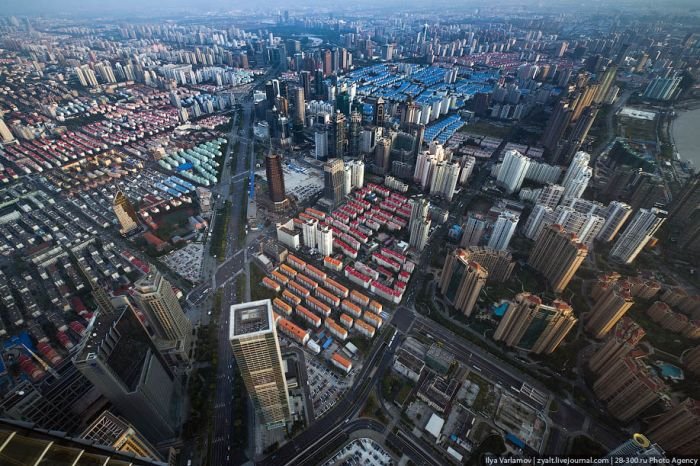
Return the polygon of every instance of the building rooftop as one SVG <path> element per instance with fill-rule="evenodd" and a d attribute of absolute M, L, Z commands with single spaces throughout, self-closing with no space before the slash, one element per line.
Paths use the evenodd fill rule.
<path fill-rule="evenodd" d="M 78 465 L 89 464 L 107 464 L 115 466 L 166 466 L 164 462 L 139 457 L 132 453 L 116 451 L 113 447 L 98 444 L 90 440 L 71 437 L 62 432 L 41 429 L 30 423 L 5 419 L 0 419 L 0 455 L 7 463 L 2 464 L 74 464 Z"/>
<path fill-rule="evenodd" d="M 420 374 L 424 366 L 423 361 L 410 352 L 405 349 L 401 348 L 397 353 L 396 360 L 409 369 L 418 374 Z"/>
<path fill-rule="evenodd" d="M 231 306 L 230 333 L 230 338 L 234 338 L 255 333 L 269 331 L 272 329 L 271 325 L 273 321 L 271 301 L 268 299 L 239 304 Z"/>

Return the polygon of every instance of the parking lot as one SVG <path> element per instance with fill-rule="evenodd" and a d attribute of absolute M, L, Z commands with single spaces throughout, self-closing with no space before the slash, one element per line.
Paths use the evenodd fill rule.
<path fill-rule="evenodd" d="M 326 366 L 324 362 L 320 362 L 306 357 L 306 367 L 308 376 L 309 390 L 312 396 L 313 407 L 316 418 L 320 418 L 335 405 L 352 384 L 353 372 L 346 376 L 338 371 Z"/>
<path fill-rule="evenodd" d="M 201 278 L 202 259 L 204 252 L 204 246 L 200 243 L 191 243 L 180 249 L 176 250 L 160 259 L 179 275 L 193 282 L 199 282 Z"/>

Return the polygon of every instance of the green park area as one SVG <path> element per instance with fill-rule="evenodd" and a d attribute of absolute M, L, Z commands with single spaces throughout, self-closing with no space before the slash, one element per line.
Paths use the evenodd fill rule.
<path fill-rule="evenodd" d="M 391 373 L 382 378 L 381 389 L 383 398 L 388 401 L 395 401 L 400 406 L 404 405 L 414 387 L 414 383 L 395 374 Z"/>
<path fill-rule="evenodd" d="M 656 120 L 648 120 L 636 118 L 622 117 L 618 117 L 618 130 L 619 136 L 636 141 L 656 141 Z"/>
<path fill-rule="evenodd" d="M 511 131 L 511 127 L 492 123 L 486 120 L 480 120 L 474 123 L 470 123 L 461 128 L 461 132 L 476 134 L 484 136 L 499 138 L 507 138 Z"/>
<path fill-rule="evenodd" d="M 492 384 L 473 371 L 468 375 L 466 380 L 477 385 L 479 390 L 472 408 L 476 412 L 486 413 L 488 418 L 493 417 L 496 410 L 496 395 Z"/>
<path fill-rule="evenodd" d="M 213 230 L 211 235 L 209 253 L 214 257 L 216 257 L 218 262 L 223 262 L 225 258 L 227 232 L 231 214 L 231 201 L 226 201 L 223 206 L 217 210 L 214 222 Z"/>
<path fill-rule="evenodd" d="M 274 299 L 278 295 L 274 291 L 269 289 L 262 285 L 262 280 L 265 276 L 265 274 L 255 263 L 251 263 L 250 268 L 251 299 L 254 301 L 265 299 Z"/>

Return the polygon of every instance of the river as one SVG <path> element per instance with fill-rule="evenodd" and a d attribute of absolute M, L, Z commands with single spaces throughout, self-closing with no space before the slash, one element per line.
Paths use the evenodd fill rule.
<path fill-rule="evenodd" d="M 679 112 L 678 116 L 673 122 L 673 137 L 676 147 L 681 159 L 688 160 L 692 162 L 696 170 L 700 170 L 700 108 Z"/>

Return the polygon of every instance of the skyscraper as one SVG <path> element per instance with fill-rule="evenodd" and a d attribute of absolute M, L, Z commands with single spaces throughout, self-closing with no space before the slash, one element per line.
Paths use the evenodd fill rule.
<path fill-rule="evenodd" d="M 488 277 L 488 271 L 476 262 L 468 260 L 468 256 L 463 249 L 458 249 L 448 254 L 440 276 L 439 286 L 442 294 L 455 308 L 462 312 L 465 316 L 469 317 L 472 313 L 480 293 Z"/>
<path fill-rule="evenodd" d="M 630 197 L 629 198 L 629 203 L 632 209 L 659 207 L 666 206 L 669 202 L 670 196 L 667 191 L 665 183 L 662 177 L 655 174 L 644 172 L 639 172 L 632 184 Z"/>
<path fill-rule="evenodd" d="M 631 458 L 665 458 L 664 451 L 656 444 L 652 444 L 647 437 L 639 433 L 634 433 L 632 438 L 626 441 L 611 451 L 606 456 L 606 458 L 624 458 L 626 462 Z"/>
<path fill-rule="evenodd" d="M 175 437 L 179 424 L 179 387 L 162 356 L 131 306 L 121 306 L 116 314 L 108 315 L 98 313 L 89 324 L 86 336 L 72 360 L 80 372 L 118 409 L 121 414 L 151 441 L 156 442 Z"/>
<path fill-rule="evenodd" d="M 346 118 L 350 116 L 352 100 L 349 93 L 346 91 L 339 93 L 336 97 L 336 108 L 342 113 L 346 116 Z"/>
<path fill-rule="evenodd" d="M 297 87 L 295 90 L 295 122 L 301 122 L 302 126 L 305 124 L 305 104 L 304 89 L 301 87 Z"/>
<path fill-rule="evenodd" d="M 572 106 L 572 115 L 571 122 L 577 122 L 585 110 L 589 108 L 598 92 L 599 84 L 589 84 L 585 86 L 578 92 L 573 95 Z"/>
<path fill-rule="evenodd" d="M 617 240 L 610 252 L 611 257 L 628 264 L 633 262 L 637 256 L 665 221 L 668 212 L 655 208 L 650 209 L 640 209 L 631 220 L 627 227 Z"/>
<path fill-rule="evenodd" d="M 360 141 L 362 117 L 360 113 L 355 110 L 353 110 L 350 116 L 349 134 L 348 143 L 348 155 L 356 160 L 360 155 Z"/>
<path fill-rule="evenodd" d="M 697 457 L 700 453 L 700 401 L 688 398 L 654 420 L 647 429 L 647 434 L 652 441 L 656 442 L 668 452 L 677 455 L 684 455 Z"/>
<path fill-rule="evenodd" d="M 610 89 L 614 83 L 616 78 L 617 70 L 617 65 L 609 65 L 606 69 L 602 76 L 599 80 L 599 85 L 596 96 L 594 98 L 594 103 L 599 104 L 603 103 Z"/>
<path fill-rule="evenodd" d="M 357 160 L 351 160 L 345 165 L 350 167 L 351 171 L 351 178 L 352 188 L 362 188 L 364 185 L 364 173 L 365 165 L 363 161 Z"/>
<path fill-rule="evenodd" d="M 677 248 L 697 259 L 700 254 L 700 174 L 697 174 L 689 179 L 679 194 L 673 200 L 674 207 L 671 211 L 668 220 L 669 226 L 675 231 L 681 230 L 678 239 Z"/>
<path fill-rule="evenodd" d="M 99 86 L 95 72 L 87 65 L 82 65 L 75 68 L 76 74 L 82 86 L 87 87 L 97 87 Z"/>
<path fill-rule="evenodd" d="M 531 160 L 516 150 L 508 150 L 505 154 L 503 162 L 498 170 L 497 183 L 505 189 L 510 194 L 518 191 L 524 180 L 528 170 Z"/>
<path fill-rule="evenodd" d="M 162 461 L 163 459 L 152 444 L 133 426 L 126 421 L 113 414 L 109 411 L 105 409 L 80 436 L 81 438 L 93 441 L 98 444 L 113 447 L 115 450 L 126 453 L 132 453 L 142 458 L 144 458 Z"/>
<path fill-rule="evenodd" d="M 563 198 L 571 197 L 580 198 L 584 192 L 592 176 L 592 168 L 588 166 L 590 159 L 590 154 L 580 151 L 575 154 L 570 165 L 565 174 L 562 184 L 564 188 Z"/>
<path fill-rule="evenodd" d="M 380 96 L 375 102 L 374 107 L 373 124 L 376 126 L 383 126 L 385 117 L 384 112 L 384 101 Z"/>
<path fill-rule="evenodd" d="M 555 154 L 562 138 L 570 122 L 571 122 L 572 112 L 568 102 L 561 100 L 555 106 L 551 116 L 548 121 L 542 139 L 542 144 L 551 154 Z M 551 157 L 549 161 L 554 161 Z"/>
<path fill-rule="evenodd" d="M 525 236 L 536 241 L 544 229 L 550 225 L 556 224 L 560 225 L 568 233 L 575 235 L 583 245 L 590 247 L 594 239 L 604 225 L 605 219 L 601 216 L 590 213 L 581 213 L 566 203 L 574 198 L 567 198 L 564 203 L 558 206 L 553 211 L 551 208 L 541 205 L 535 205 L 525 225 L 524 232 Z"/>
<path fill-rule="evenodd" d="M 506 250 L 515 231 L 519 220 L 519 215 L 513 212 L 506 210 L 504 210 L 499 216 L 493 228 L 489 242 L 488 247 L 495 250 Z"/>
<path fill-rule="evenodd" d="M 265 158 L 265 163 L 267 183 L 270 199 L 276 208 L 283 207 L 287 201 L 281 156 L 277 154 L 268 153 Z"/>
<path fill-rule="evenodd" d="M 330 226 L 326 225 L 322 225 L 317 227 L 316 232 L 316 242 L 318 249 L 319 253 L 323 256 L 328 256 L 332 255 L 333 247 L 333 231 Z"/>
<path fill-rule="evenodd" d="M 167 356 L 173 355 L 175 362 L 188 362 L 190 358 L 190 352 L 192 344 L 192 324 L 185 314 L 169 282 L 156 270 L 154 269 L 134 283 L 134 297 L 141 310 L 145 312 L 154 331 L 156 343 Z"/>
<path fill-rule="evenodd" d="M 113 209 L 120 225 L 120 234 L 125 235 L 133 231 L 138 228 L 139 224 L 137 215 L 127 196 L 119 189 L 118 189 L 114 197 L 113 204 Z"/>
<path fill-rule="evenodd" d="M 322 69 L 320 69 L 315 71 L 314 76 L 314 92 L 316 99 L 321 100 L 325 99 L 325 92 L 324 73 Z"/>
<path fill-rule="evenodd" d="M 0 448 L 0 456 L 3 461 L 2 465 L 75 465 L 84 464 L 124 466 L 167 466 L 166 462 L 138 457 L 132 454 L 119 452 L 112 447 L 90 442 L 67 435 L 63 432 L 51 430 L 44 430 L 36 426 L 6 419 L 0 419 L 0 435 L 4 440 Z"/>
<path fill-rule="evenodd" d="M 260 423 L 266 425 L 268 429 L 285 426 L 291 417 L 287 383 L 284 374 L 283 364 L 270 299 L 232 305 L 230 311 L 230 328 L 229 337 L 233 353 L 248 392 L 260 417 Z"/>
<path fill-rule="evenodd" d="M 607 408 L 611 415 L 622 422 L 629 422 L 651 406 L 660 400 L 666 387 L 662 380 L 646 366 L 643 361 L 629 357 L 619 360 L 598 376 L 593 385 L 593 390 L 597 397 L 606 403 Z"/>
<path fill-rule="evenodd" d="M 597 237 L 599 241 L 609 242 L 613 240 L 625 222 L 632 213 L 632 209 L 628 204 L 618 201 L 612 201 L 608 206 L 604 215 L 606 220 L 602 228 Z"/>
<path fill-rule="evenodd" d="M 439 162 L 435 167 L 431 181 L 430 190 L 431 195 L 439 195 L 449 201 L 453 198 L 456 187 L 459 180 L 461 166 L 458 162 L 444 162 Z"/>
<path fill-rule="evenodd" d="M 390 158 L 392 141 L 390 137 L 382 137 L 377 142 L 375 146 L 374 161 L 374 173 L 381 175 L 386 175 L 390 169 Z"/>
<path fill-rule="evenodd" d="M 304 94 L 303 95 L 305 100 L 309 100 L 311 97 L 311 73 L 305 70 L 301 70 L 299 74 L 300 78 L 300 84 Z"/>
<path fill-rule="evenodd" d="M 585 140 L 597 116 L 599 109 L 597 106 L 589 106 L 584 111 L 572 129 L 570 133 L 560 158 L 563 157 L 563 161 L 568 161 L 581 147 Z"/>
<path fill-rule="evenodd" d="M 409 240 L 409 245 L 419 251 L 422 251 L 426 244 L 428 239 L 431 222 L 429 215 L 430 203 L 425 199 L 412 199 L 410 201 L 412 208 L 409 224 L 410 237 Z"/>
<path fill-rule="evenodd" d="M 312 249 L 316 248 L 317 243 L 316 236 L 316 232 L 318 224 L 318 220 L 314 218 L 310 219 L 306 219 L 302 225 L 302 237 L 304 246 Z"/>
<path fill-rule="evenodd" d="M 319 160 L 325 160 L 328 156 L 328 132 L 326 127 L 319 125 L 316 129 L 314 133 L 315 153 L 315 158 Z"/>
<path fill-rule="evenodd" d="M 499 251 L 486 247 L 474 246 L 470 246 L 463 249 L 463 256 L 470 262 L 475 261 L 485 268 L 488 273 L 487 281 L 490 283 L 495 282 L 504 282 L 508 280 L 515 264 L 511 254 L 506 251 Z"/>
<path fill-rule="evenodd" d="M 323 165 L 324 173 L 324 197 L 330 201 L 336 207 L 342 200 L 344 196 L 344 182 L 345 178 L 344 171 L 344 163 L 342 159 L 334 158 L 329 160 Z"/>
<path fill-rule="evenodd" d="M 645 330 L 628 317 L 624 316 L 617 323 L 614 330 L 602 346 L 598 348 L 588 361 L 588 365 L 591 370 L 596 373 L 600 373 L 610 368 L 612 364 L 628 356 L 645 335 Z"/>
<path fill-rule="evenodd" d="M 464 232 L 460 243 L 460 247 L 477 246 L 479 243 L 486 229 L 487 223 L 483 215 L 479 213 L 472 213 L 469 214 L 467 221 L 464 226 Z"/>
<path fill-rule="evenodd" d="M 575 235 L 568 233 L 559 224 L 553 224 L 546 228 L 538 237 L 528 259 L 528 264 L 533 268 L 545 276 L 555 293 L 561 293 L 566 287 L 578 269 L 588 253 L 587 247 L 579 242 Z"/>
<path fill-rule="evenodd" d="M 590 311 L 586 317 L 585 329 L 595 338 L 601 338 L 607 334 L 617 323 L 624 315 L 634 303 L 631 293 L 626 282 L 615 282 L 604 290 L 602 295 L 598 298 Z"/>
<path fill-rule="evenodd" d="M 675 97 L 676 92 L 682 80 L 682 75 L 675 73 L 668 76 L 658 76 L 651 80 L 644 92 L 643 97 L 650 99 L 666 101 L 670 100 Z"/>
<path fill-rule="evenodd" d="M 323 72 L 324 76 L 328 76 L 332 74 L 333 72 L 333 66 L 332 52 L 330 49 L 326 49 L 323 53 Z"/>
<path fill-rule="evenodd" d="M 674 208 L 670 211 L 668 221 L 671 226 L 684 226 L 688 224 L 696 211 L 700 211 L 700 173 L 690 178 L 681 191 L 673 200 L 673 204 Z"/>
<path fill-rule="evenodd" d="M 543 353 L 548 354 L 553 352 L 573 327 L 577 321 L 570 305 L 560 300 L 554 300 L 552 305 L 545 305 L 540 298 L 529 293 L 524 292 L 516 295 L 514 301 L 510 303 L 494 334 L 494 340 L 502 341 L 508 346 L 513 346 L 537 354 Z"/>
<path fill-rule="evenodd" d="M 81 428 L 83 413 L 85 406 L 85 400 L 93 399 L 100 394 L 92 384 L 75 366 L 71 360 L 67 359 L 53 366 L 57 377 L 44 377 L 41 381 L 33 383 L 28 380 L 20 381 L 7 390 L 0 399 L 0 417 L 7 419 L 14 419 L 32 423 L 35 427 L 43 429 L 66 432 L 72 434 Z"/>
<path fill-rule="evenodd" d="M 328 156 L 342 159 L 345 155 L 345 150 L 347 143 L 345 123 L 346 123 L 346 118 L 344 114 L 340 113 L 340 111 L 336 111 L 336 112 L 332 119 L 329 146 Z"/>

